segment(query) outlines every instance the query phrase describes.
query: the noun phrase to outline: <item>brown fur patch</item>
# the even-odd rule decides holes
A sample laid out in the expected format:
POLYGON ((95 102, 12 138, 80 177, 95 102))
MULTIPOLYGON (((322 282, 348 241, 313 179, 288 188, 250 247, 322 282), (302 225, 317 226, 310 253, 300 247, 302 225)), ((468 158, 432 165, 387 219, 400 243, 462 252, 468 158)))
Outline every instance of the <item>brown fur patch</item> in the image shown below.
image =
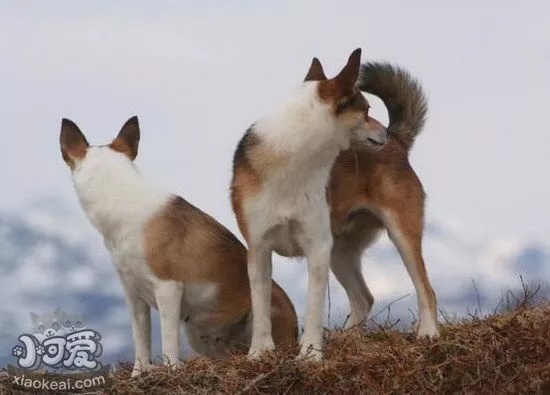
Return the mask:
POLYGON ((357 48, 350 56, 346 64, 337 76, 329 80, 323 80, 319 82, 318 91, 319 97, 326 102, 338 108, 341 104, 349 101, 360 100, 357 94, 359 91, 355 88, 355 84, 359 75, 361 50, 357 48))
POLYGON ((357 89, 354 89, 352 96, 342 98, 338 104, 335 111, 337 115, 345 111, 357 111, 363 113, 366 117, 368 113, 369 106, 368 102, 361 92, 357 89))
POLYGON ((419 180, 409 163, 406 152, 398 142, 391 138, 379 152, 372 152, 363 142, 353 142, 350 149, 340 153, 333 167, 328 187, 330 200, 333 226, 337 228, 341 226, 350 212, 361 207, 372 206, 382 209, 393 207, 402 207, 403 202, 410 205, 409 199, 419 200, 423 202, 423 190, 419 180))
POLYGON ((248 229, 247 222, 244 211, 244 201, 260 192, 262 187, 262 170, 268 169, 270 155, 261 154, 263 149, 259 137, 255 134, 252 126, 246 132, 239 142, 234 154, 233 165, 233 175, 231 185, 231 204, 236 217, 239 228, 246 241, 248 241, 248 229))
POLYGON ((287 295, 277 283, 273 280, 272 285, 272 310, 271 314, 272 322, 272 332, 273 340, 276 345, 295 345, 299 335, 297 317, 294 307, 287 295))
POLYGON ((382 123, 375 119, 367 115, 365 119, 365 122, 369 130, 377 130, 381 131, 386 129, 386 128, 382 123))
POLYGON ((390 213, 407 245, 419 274, 422 286, 426 291, 431 310, 435 316, 436 300, 427 275, 422 255, 421 245, 423 230, 425 194, 419 179, 409 163, 408 154, 403 145, 394 138, 390 138, 384 148, 374 154, 363 143, 355 142, 350 149, 340 154, 333 167, 327 191, 331 212, 331 222, 332 232, 335 237, 341 237, 362 239, 362 234, 369 235, 382 229, 384 225, 375 213, 382 212, 390 213), (366 221, 361 221, 360 226, 355 226, 351 233, 345 234, 346 226, 357 212, 367 215, 366 221))
POLYGON ((236 216, 236 218, 239 228, 245 239, 248 243, 248 230, 247 221, 244 210, 244 204, 246 199, 255 196, 261 189, 261 181, 255 172, 250 168, 237 168, 234 174, 234 180, 232 183, 230 193, 232 208, 236 216))
MULTIPOLYGON (((218 304, 213 307, 208 322, 214 324, 223 324, 235 322, 251 310, 250 291, 247 270, 247 251, 241 242, 227 229, 213 218, 180 197, 175 197, 161 213, 149 221, 144 233, 145 243, 146 259, 154 274, 163 279, 170 279, 186 284, 209 282, 219 285, 218 304)), ((278 285, 273 282, 273 322, 280 321, 280 325, 273 327, 274 337, 282 342, 295 342, 297 337, 287 338, 297 327, 297 320, 294 308, 288 297, 278 285)))
POLYGON ((131 148, 126 142, 122 140, 117 138, 112 143, 108 145, 108 147, 115 151, 119 152, 125 155, 132 160, 135 158, 134 154, 131 148))

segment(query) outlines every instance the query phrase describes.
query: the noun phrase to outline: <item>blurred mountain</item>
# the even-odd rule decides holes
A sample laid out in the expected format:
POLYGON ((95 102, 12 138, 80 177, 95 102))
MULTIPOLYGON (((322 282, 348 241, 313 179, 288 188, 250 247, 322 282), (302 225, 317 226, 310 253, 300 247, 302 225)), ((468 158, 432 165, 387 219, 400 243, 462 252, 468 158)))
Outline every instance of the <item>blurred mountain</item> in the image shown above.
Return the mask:
MULTIPOLYGON (((19 335, 32 329, 30 313, 48 313, 59 307, 66 311, 85 314, 87 326, 101 333, 104 352, 101 360, 105 363, 133 358, 130 318, 122 293, 121 285, 101 239, 78 208, 54 198, 37 199, 19 210, 0 211, 0 296, 4 302, 0 307, 0 366, 14 362, 11 351, 19 335)), ((438 296, 440 306, 445 312, 462 316, 480 307, 485 312, 492 312, 505 289, 519 286, 519 275, 526 279, 545 280, 550 279, 550 247, 540 242, 507 237, 486 241, 469 240, 443 221, 429 220, 426 226, 424 245, 424 254, 430 278, 438 296)), ((391 316, 401 318, 401 324, 407 326, 416 310, 416 298, 413 285, 392 243, 384 233, 377 243, 366 252, 363 259, 363 272, 376 300, 373 313, 383 310, 391 302, 400 299, 391 306, 391 316)), ((288 293, 295 304, 300 320, 304 318, 307 283, 306 264, 301 260, 289 260, 276 256, 274 260, 274 277, 288 293)), ((330 290, 330 326, 341 325, 348 311, 347 301, 343 290, 331 275, 330 290)), ((153 354, 158 355, 160 351, 158 316, 153 314, 153 354)), ((190 351, 182 339, 184 354, 190 351)))

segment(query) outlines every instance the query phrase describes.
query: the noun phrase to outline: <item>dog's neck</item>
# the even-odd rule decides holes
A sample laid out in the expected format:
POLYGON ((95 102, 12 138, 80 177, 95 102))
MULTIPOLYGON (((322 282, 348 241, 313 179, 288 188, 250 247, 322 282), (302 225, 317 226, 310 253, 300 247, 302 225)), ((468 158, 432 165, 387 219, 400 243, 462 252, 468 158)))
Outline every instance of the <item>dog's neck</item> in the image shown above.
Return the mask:
POLYGON ((254 126, 254 130, 260 137, 278 155, 283 155, 291 159, 301 159, 305 162, 309 161, 313 156, 319 159, 320 155, 328 161, 334 160, 340 150, 349 148, 351 134, 341 129, 333 115, 329 104, 322 101, 317 95, 317 82, 307 82, 297 88, 289 98, 271 112, 258 120, 254 126))
POLYGON ((121 154, 105 151, 109 148, 90 148, 83 162, 73 173, 73 182, 82 207, 91 222, 106 239, 116 239, 118 232, 130 232, 135 228, 140 228, 147 219, 155 212, 161 209, 171 195, 155 186, 142 176, 131 162, 121 154))

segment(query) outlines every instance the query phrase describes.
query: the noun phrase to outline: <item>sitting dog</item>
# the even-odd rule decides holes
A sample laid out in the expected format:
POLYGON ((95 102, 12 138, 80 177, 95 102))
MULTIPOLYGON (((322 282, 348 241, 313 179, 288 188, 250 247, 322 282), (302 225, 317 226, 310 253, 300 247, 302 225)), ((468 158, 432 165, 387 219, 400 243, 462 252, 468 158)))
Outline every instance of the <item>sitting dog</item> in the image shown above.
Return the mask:
MULTIPOLYGON (((133 117, 125 123, 117 137, 109 145, 90 146, 77 125, 68 119, 62 119, 60 142, 62 157, 71 170, 72 180, 81 205, 90 221, 103 237, 124 288, 125 297, 131 313, 135 361, 132 378, 151 366, 151 334, 150 307, 159 310, 162 341, 162 351, 165 362, 173 364, 179 362, 179 338, 180 323, 184 323, 190 345, 195 352, 207 356, 223 356, 235 350, 246 350, 250 344, 252 318, 250 291, 246 264, 247 250, 232 233, 214 219, 180 197, 157 188, 139 173, 133 162, 137 155, 140 131, 137 117, 133 117)), ((271 335, 277 344, 295 344, 298 336, 297 317, 293 306, 286 293, 274 282, 270 298, 271 318, 274 323, 271 335)))

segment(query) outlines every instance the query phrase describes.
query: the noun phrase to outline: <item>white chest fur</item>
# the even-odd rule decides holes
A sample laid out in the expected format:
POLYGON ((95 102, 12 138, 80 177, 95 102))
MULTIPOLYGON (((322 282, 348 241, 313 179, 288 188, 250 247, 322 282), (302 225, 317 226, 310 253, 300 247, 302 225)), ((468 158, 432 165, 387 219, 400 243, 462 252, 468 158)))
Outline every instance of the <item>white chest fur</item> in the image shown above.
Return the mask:
POLYGON ((327 105, 316 99, 314 84, 306 84, 299 89, 291 99, 273 112, 256 123, 254 130, 265 146, 270 147, 269 151, 281 156, 283 163, 265 174, 261 193, 249 199, 245 204, 246 217, 252 219, 248 225, 250 237, 253 244, 268 236, 277 251, 291 253, 293 249, 290 244, 301 245, 310 243, 303 238, 326 238, 326 230, 317 230, 313 228, 330 228, 325 192, 331 169, 340 150, 349 146, 350 133, 339 129, 338 125, 327 110, 327 105), (304 232, 309 234, 312 229, 316 235, 304 236, 304 232), (300 225, 295 227, 292 223, 300 225))

